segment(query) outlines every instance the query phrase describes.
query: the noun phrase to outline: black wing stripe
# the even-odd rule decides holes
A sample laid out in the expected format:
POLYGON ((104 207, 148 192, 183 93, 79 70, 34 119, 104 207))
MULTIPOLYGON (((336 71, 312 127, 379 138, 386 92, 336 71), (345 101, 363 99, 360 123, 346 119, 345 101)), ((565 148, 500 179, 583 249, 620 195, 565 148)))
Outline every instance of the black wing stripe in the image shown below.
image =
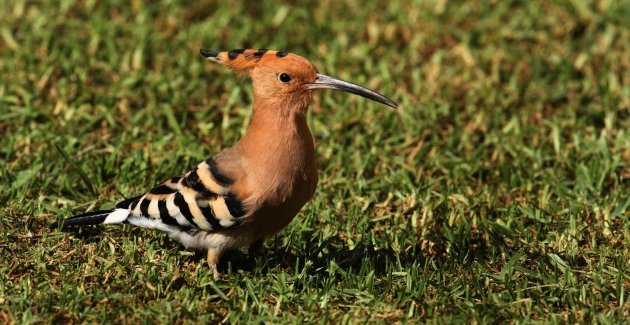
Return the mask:
POLYGON ((134 201, 133 201, 129 207, 129 210, 132 211, 134 210, 142 198, 140 197, 138 198, 134 201))
MULTIPOLYGON (((138 196, 126 199, 116 204, 116 208, 121 208, 126 209, 130 207, 130 205, 131 205, 140 198, 143 196, 141 195, 139 196, 138 196)), ((135 208, 135 205, 134 206, 135 208)), ((133 211, 133 208, 132 209, 133 211)))
POLYGON ((216 181, 218 183, 221 185, 225 186, 233 184, 234 181, 230 178, 221 173, 218 166, 212 157, 206 160, 206 162, 209 167, 210 172, 212 176, 216 181))
POLYGON ((212 227, 212 229, 220 229, 224 228, 219 222, 216 218, 215 214, 210 205, 207 205, 203 207, 199 206, 200 210, 205 218, 212 227))
POLYGON ((206 188, 200 180, 199 176, 197 172, 197 168, 194 168, 185 178, 183 184, 184 185, 196 191, 201 196, 205 198, 212 198, 217 197, 217 194, 206 188))
POLYGON ((242 202, 238 199, 232 194, 226 194, 228 195, 224 195, 224 200, 230 214, 235 218, 239 218, 245 215, 245 211, 243 207, 242 202))
POLYGON ((177 192, 177 188, 173 188, 163 184, 151 189, 149 193, 152 194, 158 195, 171 194, 177 192))
POLYGON ((143 216, 148 218, 149 216, 150 218, 148 210, 151 200, 147 199, 142 199, 141 203, 140 204, 140 211, 143 216))
POLYGON ((169 225, 179 225, 176 220, 176 219, 171 216, 167 208, 165 200, 159 200, 158 203, 158 208, 162 222, 169 225))
POLYGON ((188 204, 180 192, 177 192, 174 197, 174 203, 179 209, 181 213, 186 219, 189 223, 195 227, 199 228, 199 226, 194 222, 193 218, 194 218, 189 208, 188 204))

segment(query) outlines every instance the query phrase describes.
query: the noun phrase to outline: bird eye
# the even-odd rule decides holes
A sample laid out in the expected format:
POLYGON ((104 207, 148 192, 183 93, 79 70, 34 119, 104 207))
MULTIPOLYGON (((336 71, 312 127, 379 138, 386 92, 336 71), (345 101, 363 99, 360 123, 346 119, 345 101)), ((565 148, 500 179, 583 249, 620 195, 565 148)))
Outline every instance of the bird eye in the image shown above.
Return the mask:
POLYGON ((285 73, 280 73, 278 77, 280 81, 284 83, 288 83, 291 79, 291 77, 289 75, 285 73))

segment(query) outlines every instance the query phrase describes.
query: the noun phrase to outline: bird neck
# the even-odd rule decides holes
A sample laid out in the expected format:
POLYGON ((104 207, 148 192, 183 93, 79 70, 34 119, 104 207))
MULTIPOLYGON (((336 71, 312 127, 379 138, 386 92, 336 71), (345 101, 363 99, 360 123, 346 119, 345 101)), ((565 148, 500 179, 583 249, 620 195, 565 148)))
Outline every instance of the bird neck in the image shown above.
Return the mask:
POLYGON ((286 103, 255 99, 252 120, 246 133, 238 144, 242 152, 246 153, 254 158, 267 160, 271 158, 280 159, 301 160, 313 157, 314 147, 312 136, 306 122, 307 102, 301 107, 289 107, 286 103))

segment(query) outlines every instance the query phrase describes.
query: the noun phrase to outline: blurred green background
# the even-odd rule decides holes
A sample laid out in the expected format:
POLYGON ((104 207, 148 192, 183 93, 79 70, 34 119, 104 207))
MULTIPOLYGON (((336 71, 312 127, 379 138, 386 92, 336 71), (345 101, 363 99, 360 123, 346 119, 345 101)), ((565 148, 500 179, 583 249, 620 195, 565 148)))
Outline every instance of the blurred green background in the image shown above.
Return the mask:
POLYGON ((472 322, 621 322, 630 317, 628 262, 630 255, 630 0, 489 1, 271 1, 246 3, 209 1, 8 1, 0 3, 0 203, 0 323, 66 322, 253 322, 472 322), (289 51, 309 58, 322 73, 367 86, 399 102, 398 111, 345 93, 324 91, 317 95, 308 117, 317 147, 320 182, 316 196, 287 229, 268 241, 262 257, 236 251, 222 259, 223 280, 214 282, 201 254, 187 251, 161 234, 131 227, 98 227, 71 234, 48 231, 48 223, 91 209, 111 208, 116 201, 141 193, 163 179, 183 172, 239 139, 250 120, 252 98, 249 80, 201 59, 198 49, 266 48, 289 51))

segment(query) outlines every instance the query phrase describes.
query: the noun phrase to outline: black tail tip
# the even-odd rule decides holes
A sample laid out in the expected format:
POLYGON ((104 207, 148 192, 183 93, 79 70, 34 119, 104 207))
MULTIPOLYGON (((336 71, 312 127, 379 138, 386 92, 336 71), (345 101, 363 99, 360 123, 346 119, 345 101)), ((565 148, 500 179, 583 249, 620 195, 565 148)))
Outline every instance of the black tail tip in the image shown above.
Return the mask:
POLYGON ((51 229, 55 229, 66 230, 67 228, 102 224, 110 213, 115 210, 104 210, 102 211, 97 211, 84 213, 70 218, 62 221, 53 222, 49 227, 51 229))

